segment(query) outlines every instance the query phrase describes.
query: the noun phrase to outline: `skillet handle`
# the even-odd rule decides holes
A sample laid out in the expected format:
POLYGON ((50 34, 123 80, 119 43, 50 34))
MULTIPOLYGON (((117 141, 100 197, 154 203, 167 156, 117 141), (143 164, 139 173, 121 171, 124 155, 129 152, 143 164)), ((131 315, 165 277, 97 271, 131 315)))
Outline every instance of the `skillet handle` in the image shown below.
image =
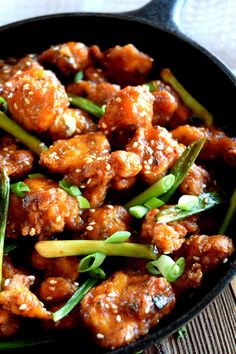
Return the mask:
POLYGON ((178 13, 179 8, 182 6, 183 0, 153 0, 141 8, 137 10, 128 13, 126 14, 130 16, 139 19, 149 20, 153 25, 157 25, 166 30, 177 33, 181 33, 181 31, 178 27, 175 21, 175 18, 178 13))

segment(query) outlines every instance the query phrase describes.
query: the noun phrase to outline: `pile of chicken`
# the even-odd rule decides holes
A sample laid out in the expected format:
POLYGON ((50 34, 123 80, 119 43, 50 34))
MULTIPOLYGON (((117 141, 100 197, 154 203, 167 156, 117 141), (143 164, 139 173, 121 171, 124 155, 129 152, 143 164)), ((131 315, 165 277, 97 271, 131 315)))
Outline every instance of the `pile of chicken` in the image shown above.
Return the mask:
MULTIPOLYGON (((205 273, 227 260, 234 250, 232 240, 224 235, 202 235, 199 227, 201 216, 195 215, 182 220, 168 223, 156 223, 157 208, 146 213, 138 235, 133 228, 133 218, 124 207, 107 201, 108 192, 123 195, 139 181, 143 182, 144 189, 166 175, 187 145, 204 136, 207 140, 198 160, 201 164, 216 158, 231 166, 236 166, 236 141, 217 128, 194 127, 186 124, 192 113, 182 102, 174 90, 160 81, 157 89, 151 92, 146 84, 154 60, 130 44, 101 51, 98 46, 88 47, 82 43, 71 42, 54 46, 39 55, 29 55, 19 60, 11 59, 0 62, 0 94, 8 103, 10 116, 25 129, 33 134, 51 141, 50 148, 41 154, 39 161, 36 156, 11 137, 2 133, 0 144, 0 168, 6 168, 11 181, 24 181, 30 189, 23 198, 11 193, 6 238, 38 240, 57 238, 62 234, 70 239, 104 240, 116 231, 130 230, 136 242, 154 244, 160 254, 170 254, 175 260, 180 256, 185 257, 186 265, 184 273, 176 282, 171 284, 162 276, 153 276, 146 271, 143 262, 132 260, 132 267, 128 264, 90 290, 75 309, 59 322, 52 322, 51 314, 64 305, 80 285, 80 277, 78 271, 79 257, 44 258, 35 251, 31 241, 27 254, 20 267, 15 265, 11 253, 4 256, 2 290, 0 294, 0 338, 14 336, 21 326, 23 317, 34 318, 46 329, 77 328, 82 325, 89 329, 98 345, 111 349, 127 344, 144 335, 175 307, 176 300, 185 290, 199 287, 205 273), (86 112, 77 108, 71 108, 67 93, 71 93, 87 98, 100 106, 106 105, 105 113, 99 122, 86 112), (76 198, 67 194, 58 184, 58 175, 79 187, 90 203, 90 210, 80 210, 76 198), (43 167, 51 178, 26 178, 39 165, 43 167), (73 76, 79 71, 83 71, 83 80, 71 83, 73 76), (52 70, 46 70, 48 65, 68 83, 65 88, 52 70)), ((215 183, 205 165, 194 164, 179 189, 181 194, 200 195, 215 183)))

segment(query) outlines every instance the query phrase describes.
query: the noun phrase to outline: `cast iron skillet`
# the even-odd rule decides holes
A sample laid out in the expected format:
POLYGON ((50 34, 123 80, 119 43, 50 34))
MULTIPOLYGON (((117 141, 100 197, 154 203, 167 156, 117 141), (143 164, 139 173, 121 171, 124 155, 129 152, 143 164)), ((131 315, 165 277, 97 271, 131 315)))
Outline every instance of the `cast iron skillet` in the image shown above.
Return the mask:
MULTIPOLYGON (((97 44, 104 50, 117 44, 123 45, 131 42, 140 49, 154 58, 155 62, 153 77, 157 77, 161 68, 169 67, 181 81, 215 116, 217 124, 223 127, 229 134, 236 135, 235 103, 236 91, 236 80, 227 68, 215 57, 191 40, 187 39, 179 30, 174 23, 173 17, 177 10, 178 0, 155 0, 137 11, 117 15, 82 13, 74 13, 45 16, 18 22, 0 28, 0 58, 11 56, 22 56, 27 53, 40 52, 53 44, 63 43, 67 41, 81 41, 88 45, 97 44)), ((173 332, 196 315, 216 297, 228 283, 236 271, 235 252, 231 259, 209 275, 201 288, 197 290, 190 296, 179 301, 175 310, 156 327, 150 334, 126 347, 115 350, 112 354, 129 353, 135 353, 154 342, 159 341, 173 332)), ((36 340, 32 353, 43 352, 50 352, 66 350, 73 347, 77 352, 85 354, 106 353, 95 346, 86 334, 78 330, 65 334, 57 334, 56 342, 39 348, 36 340)), ((36 339, 42 339, 43 334, 39 333, 36 339)), ((28 339, 31 334, 27 332, 26 336, 28 339)), ((23 352, 28 352, 24 347, 23 352)), ((232 182, 236 180, 234 175, 232 182)), ((112 353, 107 350, 106 354, 112 353)))

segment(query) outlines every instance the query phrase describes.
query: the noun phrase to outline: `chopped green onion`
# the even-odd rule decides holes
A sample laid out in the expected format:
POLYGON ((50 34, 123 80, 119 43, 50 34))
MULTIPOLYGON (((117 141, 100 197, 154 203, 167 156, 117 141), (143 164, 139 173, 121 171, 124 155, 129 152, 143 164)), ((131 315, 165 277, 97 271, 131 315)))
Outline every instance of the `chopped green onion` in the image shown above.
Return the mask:
POLYGON ((138 219, 140 219, 144 217, 147 213, 149 210, 150 209, 146 207, 141 205, 138 205, 134 206, 130 208, 129 209, 129 213, 134 217, 138 219))
POLYGON ((125 208, 128 209, 134 206, 141 205, 142 205, 153 197, 157 197, 169 191, 170 189, 173 185, 175 181, 175 176, 172 174, 170 174, 165 176, 148 188, 143 192, 134 198, 124 205, 125 208))
POLYGON ((31 179, 41 178, 45 178, 47 177, 43 174, 39 173, 33 173, 35 174, 30 174, 27 176, 31 179))
POLYGON ((101 253, 97 252, 87 256, 80 260, 78 268, 78 272, 88 272, 93 270, 99 267, 104 261, 106 257, 107 256, 101 253))
POLYGON ((0 342, 0 350, 3 351, 3 350, 6 351, 10 349, 16 349, 34 346, 34 347, 37 345, 55 342, 58 342, 58 336, 47 336, 49 335, 38 338, 40 337, 37 336, 36 338, 36 336, 28 338, 21 339, 21 338, 13 340, 13 339, 4 341, 6 340, 0 342))
POLYGON ((87 199, 84 197, 80 195, 81 196, 78 196, 76 197, 78 201, 80 209, 88 209, 90 208, 90 204, 88 200, 89 199, 87 199))
POLYGON ((161 200, 155 197, 152 198, 148 200, 148 201, 144 203, 144 207, 145 206, 151 210, 152 209, 158 208, 164 204, 165 203, 161 200))
POLYGON ((148 86, 150 92, 156 91, 159 90, 159 81, 155 80, 147 83, 144 84, 147 86, 148 86))
POLYGON ((219 231, 219 234, 225 234, 225 233, 229 226, 232 221, 232 219, 236 211, 236 189, 235 189, 230 200, 229 207, 227 211, 224 219, 219 231))
POLYGON ((90 113, 95 116, 95 117, 100 118, 104 115, 104 112, 102 108, 91 101, 85 98, 76 96, 77 95, 72 94, 68 94, 69 100, 71 104, 84 110, 90 113))
POLYGON ((131 233, 127 231, 118 231, 114 233, 108 238, 103 242, 107 243, 116 243, 125 242, 131 235, 131 233))
POLYGON ((19 197, 23 197, 25 196, 25 192, 30 192, 30 189, 28 185, 23 182, 16 182, 18 183, 11 184, 11 190, 13 193, 19 197))
POLYGON ((183 219, 190 216, 201 212, 209 209, 221 203, 221 199, 217 193, 216 192, 213 192, 209 193, 204 193, 198 196, 198 202, 197 206, 193 209, 189 210, 184 210, 179 208, 178 205, 170 207, 161 211, 157 214, 157 223, 166 223, 183 219))
POLYGON ((77 83, 83 80, 84 74, 83 76, 83 71, 79 71, 75 74, 74 78, 74 82, 77 83))
POLYGON ((70 256, 87 255, 95 253, 93 252, 98 252, 102 253, 107 256, 118 256, 140 258, 155 260, 157 253, 156 249, 151 245, 133 243, 129 242, 115 243, 106 243, 105 241, 91 240, 54 240, 50 241, 40 241, 36 243, 35 247, 38 253, 42 256, 48 258, 70 256))
POLYGON ((184 195, 180 197, 178 201, 178 207, 183 210, 190 211, 196 208, 197 208, 199 200, 197 196, 193 195, 184 195))
POLYGON ((2 275, 2 268, 4 249, 5 232, 6 228, 8 211, 9 201, 10 182, 9 178, 5 169, 3 168, 1 173, 0 182, 0 211, 1 209, 0 218, 0 289, 1 291, 2 275))
POLYGON ((79 188, 68 181, 64 179, 60 181, 59 182, 59 187, 63 189, 65 191, 70 195, 75 197, 80 196, 81 196, 82 193, 81 192, 79 188))
POLYGON ((3 112, 6 113, 7 113, 8 109, 8 104, 6 100, 1 96, 0 97, 0 106, 1 104, 3 108, 3 112))
POLYGON ((180 83, 172 73, 169 69, 163 69, 160 74, 162 79, 167 83, 170 84, 179 95, 182 100, 186 106, 190 108, 194 114, 195 115, 203 119, 205 123, 208 127, 212 125, 213 121, 213 117, 211 113, 204 107, 194 98, 190 94, 180 83))
POLYGON ((74 307, 78 304, 89 290, 96 284, 98 280, 96 279, 91 279, 89 278, 81 285, 68 301, 64 306, 54 313, 53 313, 52 317, 55 322, 59 321, 60 320, 65 317, 68 313, 72 311, 74 307))
POLYGON ((46 145, 37 138, 31 135, 21 127, 2 112, 0 112, 0 128, 12 135, 25 145, 28 147, 37 154, 39 155, 44 151, 48 149, 46 145))
POLYGON ((91 278, 100 279, 106 279, 106 274, 103 269, 99 268, 95 268, 97 269, 94 269, 88 273, 91 278))
POLYGON ((175 180, 172 186, 166 194, 161 197, 165 204, 170 198, 185 178, 196 159, 200 152, 206 140, 207 139, 203 138, 196 141, 189 145, 175 163, 170 172, 172 174, 175 176, 175 180))
POLYGON ((181 339, 184 338, 187 332, 187 330, 185 326, 181 327, 177 332, 177 339, 181 339))
POLYGON ((157 260, 153 261, 147 263, 146 268, 147 270, 153 274, 160 274, 166 278, 169 282, 174 282, 183 274, 185 267, 185 258, 181 257, 175 262, 172 258, 166 255, 161 255, 157 260))
POLYGON ((17 248, 18 248, 18 244, 14 243, 10 243, 12 244, 6 245, 4 247, 4 254, 8 254, 17 248))
POLYGON ((106 110, 106 106, 108 105, 105 104, 101 106, 102 111, 103 109, 103 114, 104 114, 106 110))

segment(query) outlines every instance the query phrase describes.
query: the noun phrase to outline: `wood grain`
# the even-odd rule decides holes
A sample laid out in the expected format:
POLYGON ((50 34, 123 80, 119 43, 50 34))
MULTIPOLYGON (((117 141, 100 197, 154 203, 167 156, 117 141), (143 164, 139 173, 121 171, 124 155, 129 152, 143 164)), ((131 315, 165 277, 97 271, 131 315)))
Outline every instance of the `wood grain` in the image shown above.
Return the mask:
POLYGON ((205 310, 194 319, 187 324, 187 333, 184 338, 178 340, 176 335, 171 336, 160 343, 152 346, 144 350, 143 354, 236 354, 236 304, 233 290, 233 286, 235 286, 235 278, 232 287, 228 286, 205 310))

